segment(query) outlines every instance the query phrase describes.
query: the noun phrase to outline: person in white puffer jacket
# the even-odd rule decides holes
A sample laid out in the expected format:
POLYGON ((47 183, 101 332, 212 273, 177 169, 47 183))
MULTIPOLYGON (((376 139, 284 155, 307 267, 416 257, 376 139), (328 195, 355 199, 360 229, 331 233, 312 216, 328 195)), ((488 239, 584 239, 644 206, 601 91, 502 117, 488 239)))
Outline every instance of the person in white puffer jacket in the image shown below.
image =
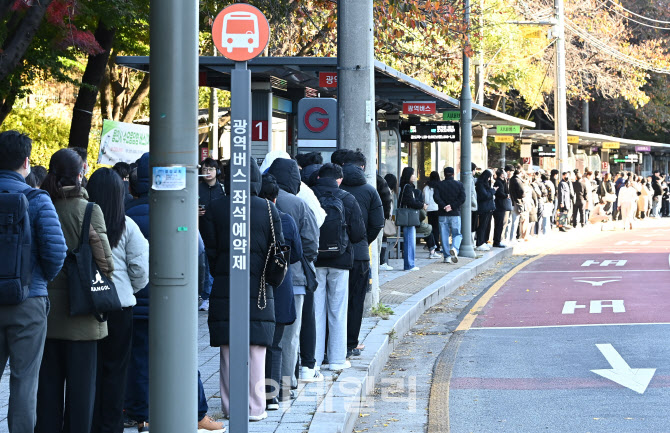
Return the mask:
POLYGON ((138 226, 131 218, 126 216, 124 207, 125 187, 120 177, 112 169, 102 168, 95 171, 88 182, 89 199, 99 205, 104 216, 114 263, 113 281, 123 310, 108 313, 108 336, 98 342, 98 350, 97 383, 92 432, 114 430, 121 422, 123 415, 127 371, 130 361, 133 324, 133 307, 137 302, 134 295, 147 286, 149 279, 149 245, 138 226))

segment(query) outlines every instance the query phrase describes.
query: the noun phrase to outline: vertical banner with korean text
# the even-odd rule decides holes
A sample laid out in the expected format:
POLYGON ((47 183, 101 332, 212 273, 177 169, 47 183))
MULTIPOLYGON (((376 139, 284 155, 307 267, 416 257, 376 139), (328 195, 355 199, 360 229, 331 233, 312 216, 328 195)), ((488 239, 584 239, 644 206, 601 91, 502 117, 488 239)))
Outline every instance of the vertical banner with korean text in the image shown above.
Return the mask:
MULTIPOLYGON (((231 228, 230 245, 230 324, 236 324, 235 331, 230 334, 230 365, 241 366, 240 361, 247 361, 247 368, 237 368, 235 374, 230 373, 230 383, 231 397, 235 390, 248 389, 248 356, 250 312, 248 308, 250 296, 249 241, 250 215, 250 181, 251 111, 251 74, 245 62, 236 62, 236 67, 231 74, 231 153, 230 168, 231 178, 229 194, 231 198, 230 217, 231 228)), ((248 414, 248 393, 230 399, 230 414, 248 414)), ((248 419, 239 417, 235 419, 231 418, 231 423, 242 424, 238 431, 245 431, 244 425, 248 425, 248 419)))

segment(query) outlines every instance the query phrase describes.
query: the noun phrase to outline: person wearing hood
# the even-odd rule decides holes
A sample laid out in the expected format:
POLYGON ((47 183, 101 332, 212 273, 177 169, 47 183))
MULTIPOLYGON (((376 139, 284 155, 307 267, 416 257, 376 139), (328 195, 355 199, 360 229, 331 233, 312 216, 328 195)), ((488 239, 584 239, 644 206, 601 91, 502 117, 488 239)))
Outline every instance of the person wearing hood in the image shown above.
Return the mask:
POLYGON ((491 250, 487 243, 490 232, 490 226, 492 215, 496 208, 495 203, 495 194, 498 187, 491 187, 491 179, 492 175, 490 170, 484 170, 477 180, 476 185, 478 204, 478 213, 479 223, 476 232, 476 246, 478 251, 486 251, 491 250))
POLYGON ((440 243, 439 212, 439 208, 434 199, 434 192, 440 181, 440 177, 438 171, 432 171, 429 177, 429 181, 424 188, 423 191, 424 200, 427 205, 427 214, 428 222, 432 228, 432 232, 435 245, 435 253, 438 253, 440 249, 440 243))
POLYGON ((493 214, 494 224, 493 247, 500 248, 505 248, 506 246, 501 241, 504 233, 506 229, 509 213, 512 206, 507 183, 507 171, 500 168, 496 170, 496 176, 494 185, 495 191, 495 197, 494 199, 495 209, 493 214))
POLYGON ((454 171, 453 167, 444 167, 444 180, 438 183, 434 193, 434 199, 438 206, 438 213, 444 263, 454 264, 458 262, 458 255, 463 235, 461 232, 461 208, 465 201, 465 191, 462 183, 454 179, 454 171), (449 240, 451 236, 451 245, 449 245, 449 240))
MULTIPOLYGON (((297 196, 305 201, 314 214, 318 227, 321 227, 326 217, 325 211, 322 209, 316 196, 312 190, 312 185, 308 186, 305 182, 301 180, 301 184, 297 196)), ((261 173, 266 173, 269 168, 276 159, 291 159, 290 155, 284 151, 272 151, 267 154, 260 168, 261 173)))
MULTIPOLYGON (((281 219, 275 205, 264 199, 258 197, 262 185, 261 174, 255 159, 249 158, 250 174, 248 267, 250 271, 250 307, 249 392, 249 418, 252 422, 267 418, 265 390, 265 362, 266 348, 272 345, 275 327, 274 288, 266 284, 261 288, 261 280, 270 246, 273 241, 272 226, 278 243, 284 244, 281 219)), ((230 388, 229 335, 231 328, 240 324, 230 323, 230 290, 235 290, 230 285, 230 220, 231 198, 226 196, 210 203, 202 228, 203 236, 211 270, 214 276, 208 319, 211 347, 220 347, 220 394, 224 416, 230 416, 230 388)))
POLYGON ((321 230, 318 256, 316 264, 318 285, 315 295, 316 332, 317 338, 316 355, 317 365, 321 366, 324 358, 326 339, 326 327, 329 331, 328 348, 329 369, 335 371, 350 367, 350 363, 346 360, 347 338, 347 316, 349 271, 353 268, 354 258, 354 245, 366 239, 366 228, 361 213, 360 207, 355 197, 339 187, 343 178, 342 167, 329 162, 321 168, 314 190, 328 212, 327 220, 321 230))
POLYGON ((296 160, 301 170, 301 180, 310 187, 313 186, 318 176, 318 170, 323 164, 323 158, 320 152, 311 152, 306 154, 300 154, 296 155, 296 160))
POLYGON ((366 156, 358 149, 348 153, 345 158, 345 163, 343 167, 343 179, 340 188, 350 193, 358 201, 368 238, 354 244, 354 263, 349 275, 349 291, 347 321, 347 357, 360 355, 360 349, 358 349, 358 339, 363 316, 365 299, 370 277, 370 262, 369 245, 376 240, 385 222, 383 205, 376 188, 367 183, 365 176, 366 156))
MULTIPOLYGON (((282 378, 290 377, 292 385, 298 385, 294 374, 300 348, 301 363, 300 376, 302 381, 319 381, 324 378, 315 368, 316 359, 314 354, 316 343, 314 308, 314 293, 315 287, 309 287, 307 272, 317 274, 313 264, 317 257, 319 241, 319 227, 314 214, 304 200, 297 196, 301 188, 301 183, 299 169, 296 161, 291 159, 276 158, 266 172, 273 175, 279 188, 279 192, 276 203, 279 210, 290 215, 294 220, 300 234, 304 260, 290 265, 292 274, 292 280, 295 304, 297 315, 294 323, 285 327, 281 345, 282 349, 282 378), (303 263, 311 268, 306 270, 303 263)), ((290 398, 282 388, 280 400, 290 398)))

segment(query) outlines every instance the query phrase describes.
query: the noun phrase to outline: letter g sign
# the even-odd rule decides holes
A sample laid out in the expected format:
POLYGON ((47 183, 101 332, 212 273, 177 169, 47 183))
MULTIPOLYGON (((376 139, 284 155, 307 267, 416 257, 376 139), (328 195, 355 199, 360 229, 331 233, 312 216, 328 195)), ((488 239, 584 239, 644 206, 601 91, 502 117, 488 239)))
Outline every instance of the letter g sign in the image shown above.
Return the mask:
POLYGON ((329 123, 329 117, 320 117, 316 116, 312 117, 315 114, 319 114, 324 116, 328 116, 328 112, 321 107, 313 107, 306 111, 304 118, 304 124, 308 130, 314 133, 319 133, 323 131, 328 127, 329 123))

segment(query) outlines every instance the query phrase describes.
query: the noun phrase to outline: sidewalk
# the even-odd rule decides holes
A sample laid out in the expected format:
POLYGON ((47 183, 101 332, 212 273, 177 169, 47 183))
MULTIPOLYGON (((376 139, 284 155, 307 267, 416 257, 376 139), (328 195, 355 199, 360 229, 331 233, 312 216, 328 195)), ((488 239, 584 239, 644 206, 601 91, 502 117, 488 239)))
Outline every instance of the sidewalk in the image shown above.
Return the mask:
MULTIPOLYGON (((513 253, 536 254, 557 238, 567 242, 572 236, 581 236, 594 228, 563 233, 555 232, 526 243, 517 243, 513 248, 499 249, 495 248, 476 259, 459 258, 459 264, 445 264, 440 260, 425 259, 429 255, 418 246, 416 264, 421 270, 411 272, 405 271, 380 271, 381 301, 394 311, 386 320, 373 316, 364 318, 360 338, 365 347, 360 356, 351 358, 351 368, 335 374, 329 371, 321 371, 327 380, 319 383, 299 384, 297 400, 281 403, 279 411, 269 411, 267 420, 250 424, 250 432, 313 432, 317 433, 350 432, 359 413, 358 407, 362 398, 374 392, 375 380, 400 338, 424 312, 471 279, 513 253)), ((206 312, 199 312, 199 367, 209 406, 209 415, 221 421, 222 416, 219 389, 219 350, 209 346, 209 338, 206 312)), ((6 415, 9 392, 8 386, 9 376, 7 367, 0 383, 0 433, 7 432, 6 415)), ((402 260, 390 260, 390 265, 397 269, 402 269, 402 260)), ((136 428, 128 428, 124 432, 137 432, 136 428)))

